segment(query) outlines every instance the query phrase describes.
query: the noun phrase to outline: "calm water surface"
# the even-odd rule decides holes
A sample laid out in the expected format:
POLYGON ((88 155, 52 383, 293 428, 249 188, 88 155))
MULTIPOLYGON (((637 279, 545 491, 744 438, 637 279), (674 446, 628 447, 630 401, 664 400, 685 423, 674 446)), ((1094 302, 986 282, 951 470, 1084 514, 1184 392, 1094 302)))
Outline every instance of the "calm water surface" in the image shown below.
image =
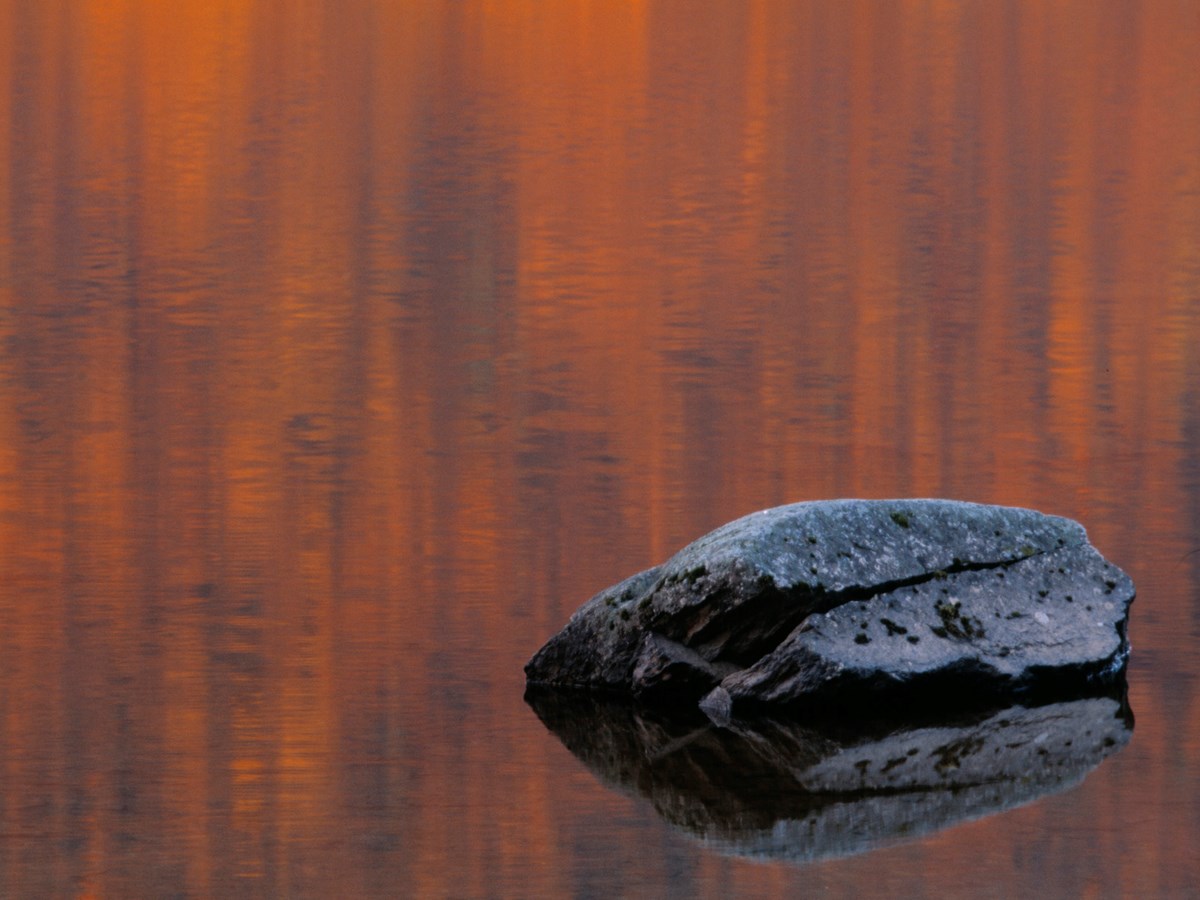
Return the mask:
POLYGON ((580 896, 1198 896, 1200 888, 1200 189, 1200 5, 1194 2, 741 2, 335 2, 86 0, 0 5, 0 896, 580 896), (929 495, 1028 506, 1081 519, 1099 548, 1136 580, 1129 700, 1138 721, 1130 743, 1073 789, 905 844, 804 866, 743 861, 667 823, 648 801, 603 783, 524 704, 522 664, 585 598, 729 519, 797 499, 929 495))

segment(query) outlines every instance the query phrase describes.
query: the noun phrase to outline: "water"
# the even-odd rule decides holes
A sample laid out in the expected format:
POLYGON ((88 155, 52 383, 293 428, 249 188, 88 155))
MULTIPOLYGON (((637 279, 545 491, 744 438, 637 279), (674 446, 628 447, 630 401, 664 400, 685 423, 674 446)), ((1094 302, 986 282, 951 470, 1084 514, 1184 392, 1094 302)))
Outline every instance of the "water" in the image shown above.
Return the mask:
POLYGON ((7 896, 1183 896, 1200 894, 1200 662, 1200 156, 1200 10, 1195 3, 797 3, 561 2, 0 2, 0 434, 0 894, 7 896), (737 515, 782 502, 840 496, 943 496, 1032 507, 1080 519, 1101 551, 1133 576, 1132 740, 1071 790, 876 852, 804 865, 746 862, 671 826, 646 799, 602 783, 524 704, 522 663, 585 598, 737 515))

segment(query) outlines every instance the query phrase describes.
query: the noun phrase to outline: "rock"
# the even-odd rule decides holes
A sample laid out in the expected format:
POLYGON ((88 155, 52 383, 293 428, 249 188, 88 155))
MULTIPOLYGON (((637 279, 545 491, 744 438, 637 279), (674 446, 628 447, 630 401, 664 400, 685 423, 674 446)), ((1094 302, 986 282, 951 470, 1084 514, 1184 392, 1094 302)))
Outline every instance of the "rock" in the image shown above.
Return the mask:
POLYGON ((739 670, 731 663, 710 662, 695 651, 683 645, 652 632, 645 637, 632 674, 632 691, 637 698, 648 700, 695 696, 709 692, 720 684, 724 677, 739 670))
POLYGON ((767 718, 723 728, 703 719, 620 702, 596 693, 566 698, 561 692, 531 687, 526 698, 547 727, 604 782, 650 802, 665 820, 715 850, 736 855, 798 862, 850 855, 1009 809, 1076 785, 1095 767, 1130 741, 1133 720, 1119 682, 1112 693, 1035 707, 1016 706, 983 714, 933 719, 894 727, 868 720, 813 725, 767 718))
POLYGON ((1127 619, 1134 592, 1131 580, 1090 546, 1079 523, 1029 510, 939 500, 851 501, 796 503, 746 516, 694 541, 661 566, 639 573, 587 601, 525 667, 529 683, 606 689, 637 696, 645 702, 699 702, 719 721, 767 708, 838 706, 887 695, 907 702, 963 705, 1042 692, 1066 693, 1118 677, 1128 657, 1127 619))

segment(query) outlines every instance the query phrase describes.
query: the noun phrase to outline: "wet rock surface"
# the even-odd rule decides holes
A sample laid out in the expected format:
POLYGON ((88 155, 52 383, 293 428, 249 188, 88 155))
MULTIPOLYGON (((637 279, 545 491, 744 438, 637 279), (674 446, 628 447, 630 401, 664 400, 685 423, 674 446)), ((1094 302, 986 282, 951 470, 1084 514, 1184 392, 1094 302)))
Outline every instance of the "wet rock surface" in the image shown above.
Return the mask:
POLYGON ((695 541, 662 565, 635 575, 589 600, 525 666, 530 684, 598 688, 636 696, 644 702, 685 706, 698 703, 719 722, 784 707, 838 707, 891 695, 907 703, 967 707, 1003 696, 1070 694, 1119 677, 1127 658, 1126 623, 1134 592, 1130 579, 1093 549, 1079 523, 1029 510, 937 500, 849 501, 792 504, 743 517, 695 541))
POLYGON ((526 698, 544 723, 568 749, 606 783, 649 801, 664 819, 722 853, 803 862, 858 853, 1018 806, 1078 784, 1088 772, 1128 742, 1133 723, 1118 679, 1112 693, 1038 706, 1019 706, 900 725, 868 719, 807 725, 769 718, 721 726, 695 715, 683 716, 593 693, 569 696, 560 691, 531 687, 526 698))

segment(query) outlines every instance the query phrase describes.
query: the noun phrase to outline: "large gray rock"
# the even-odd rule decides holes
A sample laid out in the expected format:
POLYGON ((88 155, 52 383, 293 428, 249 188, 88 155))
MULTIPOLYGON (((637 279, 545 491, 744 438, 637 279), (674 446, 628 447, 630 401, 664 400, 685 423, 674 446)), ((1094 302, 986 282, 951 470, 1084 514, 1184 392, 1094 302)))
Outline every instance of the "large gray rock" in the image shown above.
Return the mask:
POLYGON ((1093 549, 1079 523, 1029 510, 937 500, 849 501, 799 503, 751 514, 698 539, 662 565, 636 575, 590 599, 525 666, 529 683, 610 689, 653 702, 700 702, 712 717, 726 720, 762 707, 839 705, 884 694, 930 703, 1071 690, 1119 676, 1129 653, 1125 626, 1134 592, 1131 580, 1093 549))

